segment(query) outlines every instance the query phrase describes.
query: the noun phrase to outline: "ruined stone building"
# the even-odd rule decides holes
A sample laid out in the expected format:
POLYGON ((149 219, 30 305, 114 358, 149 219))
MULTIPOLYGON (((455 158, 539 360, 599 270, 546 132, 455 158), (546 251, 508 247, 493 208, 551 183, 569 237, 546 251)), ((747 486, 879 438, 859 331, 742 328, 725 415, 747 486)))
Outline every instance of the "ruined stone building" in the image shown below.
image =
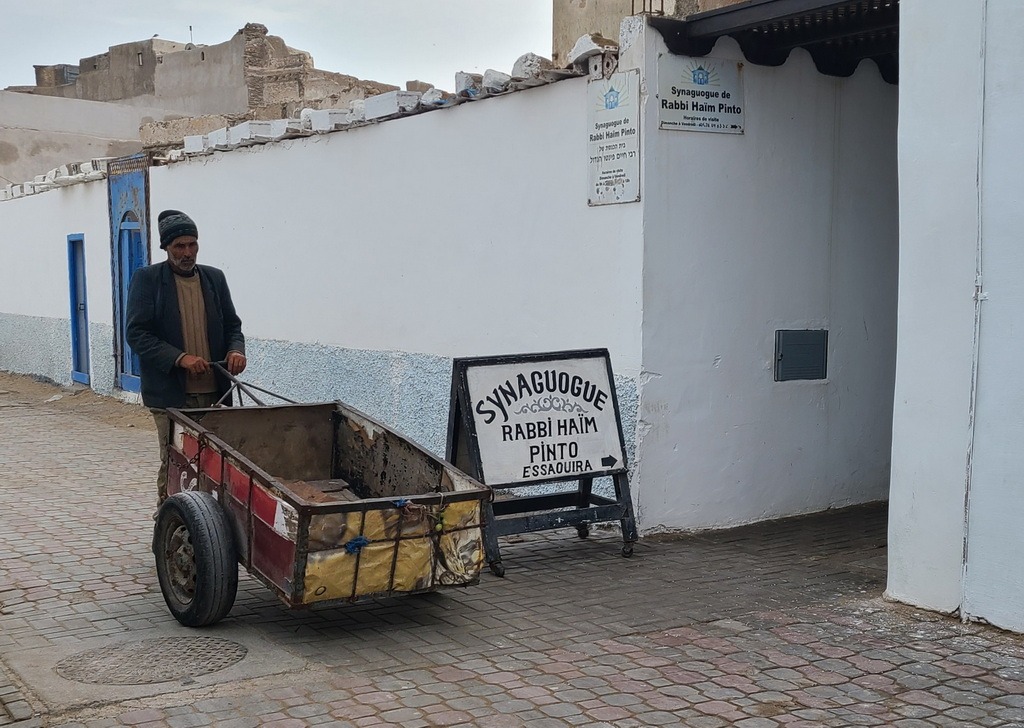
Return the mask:
POLYGON ((389 90, 395 87, 316 69, 310 53, 288 47, 282 38, 268 34, 267 26, 249 22, 226 42, 208 46, 152 38, 110 47, 107 52, 83 59, 75 66, 65 64, 36 66, 36 85, 6 89, 24 93, 165 109, 190 116, 251 114, 256 118, 283 118, 305 106, 334 108, 355 99, 389 90))
POLYGON ((10 87, 0 94, 0 181, 20 182, 70 161, 131 154, 146 148, 158 149, 179 144, 187 134, 199 134, 247 119, 276 119, 297 116, 302 108, 342 108, 352 101, 395 89, 391 86, 318 69, 309 53, 291 48, 279 37, 271 35, 263 24, 248 23, 226 42, 207 46, 153 38, 112 46, 104 53, 81 59, 77 65, 63 64, 35 66, 36 85, 10 87))

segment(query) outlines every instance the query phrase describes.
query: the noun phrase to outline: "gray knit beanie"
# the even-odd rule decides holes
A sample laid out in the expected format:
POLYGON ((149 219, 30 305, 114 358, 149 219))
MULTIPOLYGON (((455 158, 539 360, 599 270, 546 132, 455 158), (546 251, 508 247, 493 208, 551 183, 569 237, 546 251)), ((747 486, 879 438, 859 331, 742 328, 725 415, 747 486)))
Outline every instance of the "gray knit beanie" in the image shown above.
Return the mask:
POLYGON ((165 249, 178 237, 188 235, 198 237, 197 226, 189 216, 179 210, 165 210, 158 215, 158 224, 161 249, 165 249))

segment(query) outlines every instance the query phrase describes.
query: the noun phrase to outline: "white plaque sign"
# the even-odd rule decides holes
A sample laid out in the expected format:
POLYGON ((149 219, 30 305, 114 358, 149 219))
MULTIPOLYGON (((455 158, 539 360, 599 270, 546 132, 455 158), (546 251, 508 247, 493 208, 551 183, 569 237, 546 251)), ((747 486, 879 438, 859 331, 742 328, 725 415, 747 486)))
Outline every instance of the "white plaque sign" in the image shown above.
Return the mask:
POLYGON ((588 204, 594 206, 638 201, 640 197, 639 112, 639 70, 611 74, 611 78, 592 80, 588 83, 587 110, 589 166, 589 187, 588 204))
POLYGON ((526 356, 521 360, 479 364, 469 361, 465 373, 472 421, 483 479, 489 486, 572 479, 623 471, 624 455, 616 401, 610 376, 610 367, 606 350, 585 352, 565 352, 563 358, 542 359, 526 356))
POLYGON ((658 61, 658 106, 660 127, 664 129, 742 134, 744 129, 744 103, 742 81, 742 62, 705 57, 695 58, 662 53, 658 61))

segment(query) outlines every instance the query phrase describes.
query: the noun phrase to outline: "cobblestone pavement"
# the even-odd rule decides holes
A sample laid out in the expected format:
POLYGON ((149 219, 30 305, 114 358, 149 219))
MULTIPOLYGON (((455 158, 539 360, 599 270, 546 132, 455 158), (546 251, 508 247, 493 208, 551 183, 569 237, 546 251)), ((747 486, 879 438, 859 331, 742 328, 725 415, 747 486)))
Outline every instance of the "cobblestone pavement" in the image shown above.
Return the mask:
POLYGON ((263 587, 244 575, 230 617, 212 629, 195 631, 177 627, 162 602, 149 549, 156 450, 145 411, 0 374, 0 614, 0 726, 77 728, 226 726, 481 726, 488 728, 579 726, 669 726, 767 728, 775 726, 1024 726, 1024 641, 1021 637, 884 602, 885 510, 879 506, 684 538, 643 540, 632 559, 621 558, 615 533, 599 532, 583 542, 571 531, 503 540, 506 579, 485 574, 475 587, 344 608, 289 612, 263 587), (117 676, 144 676, 164 663, 165 654, 138 655, 146 640, 180 638, 194 645, 207 636, 228 640, 247 656, 228 668, 207 653, 195 675, 125 686, 117 676), (137 650, 111 673, 88 651, 127 647, 137 650), (66 659, 76 659, 86 674, 67 679, 66 659))

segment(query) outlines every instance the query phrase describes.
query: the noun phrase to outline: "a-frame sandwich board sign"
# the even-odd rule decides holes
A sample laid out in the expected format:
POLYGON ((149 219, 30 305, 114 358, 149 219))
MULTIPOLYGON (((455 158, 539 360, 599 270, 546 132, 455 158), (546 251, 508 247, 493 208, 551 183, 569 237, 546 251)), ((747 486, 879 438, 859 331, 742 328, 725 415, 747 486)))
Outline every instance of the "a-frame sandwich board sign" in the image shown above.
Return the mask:
POLYGON ((498 536, 575 526, 581 538, 588 536, 590 523, 620 521, 624 556, 631 556, 637 533, 627 473, 627 464, 613 373, 607 348, 454 359, 445 459, 498 492, 493 502, 485 504, 485 550, 490 569, 499 576, 504 575, 498 536), (576 490, 539 495, 516 496, 510 491, 521 486, 576 481, 576 490), (614 499, 593 493, 594 478, 611 477, 614 487, 614 499))

